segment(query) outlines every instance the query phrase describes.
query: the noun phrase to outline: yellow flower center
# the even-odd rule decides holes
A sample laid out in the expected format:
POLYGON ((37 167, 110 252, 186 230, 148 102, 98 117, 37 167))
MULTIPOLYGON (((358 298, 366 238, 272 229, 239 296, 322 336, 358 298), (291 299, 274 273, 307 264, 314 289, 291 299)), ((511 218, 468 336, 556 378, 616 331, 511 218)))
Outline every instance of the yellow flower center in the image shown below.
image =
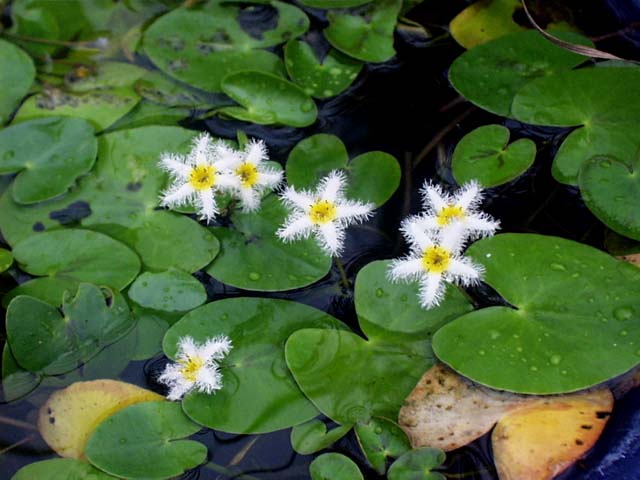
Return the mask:
POLYGON ((447 270, 449 266, 451 257, 450 252, 444 248, 439 246, 431 246, 424 250, 422 260, 424 269, 428 272, 431 273, 441 274, 447 270))
POLYGON ((463 219, 465 215, 462 207, 455 205, 449 205, 441 209, 441 210, 437 216, 437 221, 439 226, 445 226, 449 224, 455 220, 459 220, 463 219))
POLYGON ((311 221, 315 224, 324 224, 328 223, 332 221, 336 218, 337 214, 337 210, 335 204, 327 200, 320 200, 311 207, 309 214, 311 221))
POLYGON ((184 359, 180 359, 178 362, 181 366, 180 372, 184 378, 191 382, 196 382, 199 370, 203 367, 205 363, 201 357, 190 357, 188 356, 184 359))
POLYGON ((243 188, 250 188, 257 183, 258 179, 258 171, 255 165, 250 163, 244 163, 235 170, 236 175, 240 177, 243 188))
POLYGON ((189 182, 194 189, 199 190, 205 190, 211 188, 215 184, 216 178, 216 170, 213 166, 209 165, 196 165, 191 172, 189 179, 189 182))

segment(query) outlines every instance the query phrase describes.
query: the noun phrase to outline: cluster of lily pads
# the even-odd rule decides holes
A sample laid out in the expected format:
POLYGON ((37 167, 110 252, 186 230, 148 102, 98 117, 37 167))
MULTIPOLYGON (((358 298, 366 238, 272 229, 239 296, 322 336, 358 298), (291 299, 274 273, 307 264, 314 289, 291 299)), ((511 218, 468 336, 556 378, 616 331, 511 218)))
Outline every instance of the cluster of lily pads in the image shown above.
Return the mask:
MULTIPOLYGON (((351 157, 339 137, 322 133, 307 136, 295 145, 286 159, 269 160, 265 143, 239 132, 236 139, 216 138, 177 125, 179 120, 212 116, 260 124, 305 127, 315 123, 318 103, 347 90, 367 62, 383 62, 394 56, 393 36, 398 17, 415 2, 396 0, 299 0, 301 7, 281 1, 123 2, 72 0, 62 9, 45 0, 13 0, 12 25, 0 46, 0 125, 0 174, 0 230, 8 248, 0 250, 0 272, 9 271, 21 283, 3 296, 7 339, 2 352, 2 385, 5 401, 25 398, 40 408, 38 427, 43 438, 61 458, 28 464, 12 478, 172 478, 207 462, 207 446, 190 437, 204 428, 235 434, 260 434, 291 428, 292 449, 304 455, 320 453, 352 431, 370 467, 392 480, 445 478, 437 469, 445 462, 444 444, 421 446, 414 440, 404 401, 438 361, 485 387, 521 394, 564 394, 590 388, 640 365, 640 269, 589 246, 556 237, 517 233, 494 234, 499 223, 480 211, 483 190, 513 181, 533 165, 536 145, 526 137, 509 144, 509 128, 490 124, 470 132, 455 147, 451 168, 459 190, 432 179, 423 188, 424 211, 401 224, 411 253, 400 260, 374 260, 359 270, 352 289, 358 324, 351 327, 320 309, 267 295, 319 284, 356 235, 373 210, 385 204, 400 186, 401 169, 394 156, 376 150, 351 157), (172 362, 150 379, 171 399, 116 380, 131 361, 152 359, 161 352, 172 362), (201 279, 208 275, 220 284, 259 294, 221 299, 208 294, 201 279), (327 52, 320 54, 309 28, 312 9, 321 9, 328 25, 322 32, 327 52), (502 298, 500 304, 478 308, 476 287, 481 280, 502 298), (60 59, 62 47, 74 47, 66 59, 60 59), (108 37, 103 30, 120 18, 108 37)), ((468 101, 499 116, 538 126, 572 127, 553 160, 553 175, 559 182, 578 186, 586 204, 611 230, 640 241, 640 215, 632 202, 640 192, 636 170, 640 160, 640 68, 607 62, 581 66, 586 59, 552 44, 533 31, 514 31, 471 48, 451 65, 450 82, 468 101)), ((358 466, 343 454, 321 453, 310 465, 311 479, 363 479, 358 466)), ((331 294, 351 295, 351 284, 344 280, 331 294)), ((590 44, 586 38, 570 33, 557 35, 575 43, 590 44)))

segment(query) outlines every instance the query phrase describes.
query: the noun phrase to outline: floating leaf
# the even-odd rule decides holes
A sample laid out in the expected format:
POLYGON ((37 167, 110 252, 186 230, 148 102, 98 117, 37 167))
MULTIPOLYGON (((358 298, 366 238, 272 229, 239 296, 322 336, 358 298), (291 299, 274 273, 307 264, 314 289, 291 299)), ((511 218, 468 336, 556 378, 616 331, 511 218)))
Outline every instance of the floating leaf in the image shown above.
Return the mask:
MULTIPOLYGON (((101 90, 119 87, 128 87, 133 85, 149 71, 131 63, 108 61, 97 63, 94 68, 89 70, 88 74, 84 74, 76 76, 72 75, 67 75, 66 83, 70 89, 75 92, 86 92, 99 89, 101 90)), ((88 69, 84 65, 78 68, 88 69)))
POLYGON ((13 263, 13 256, 11 252, 5 249, 0 248, 0 273, 4 272, 5 271, 10 268, 10 267, 13 263))
POLYGON ((275 195, 269 195, 263 201, 260 211, 252 213, 244 213, 240 211, 234 211, 231 216, 231 227, 216 227, 211 229, 221 241, 221 252, 211 265, 206 270, 208 274, 226 284, 247 290, 270 291, 283 291, 302 287, 313 283, 325 276, 331 267, 331 258, 324 253, 313 239, 304 240, 292 243, 283 243, 275 234, 276 230, 283 225, 287 213, 286 209, 275 195))
POLYGON ((162 315, 158 312, 145 309, 134 306, 133 311, 134 315, 137 319, 135 330, 136 334, 136 339, 135 352, 133 353, 132 360, 145 360, 150 358, 162 351, 162 340, 170 325, 166 314, 162 315))
POLYGON ((334 318, 318 310, 304 305, 282 300, 254 298, 235 298, 213 302, 198 308, 187 314, 167 332, 163 344, 164 352, 174 359, 179 338, 189 335, 199 342, 221 334, 228 336, 233 342, 233 348, 222 364, 223 388, 214 395, 195 392, 187 395, 182 402, 184 410, 193 420, 210 428, 235 433, 264 433, 289 427, 306 421, 316 416, 318 412, 299 390, 287 368, 284 357, 284 343, 291 333, 302 328, 345 328, 342 324, 334 318))
POLYGON ((6 128, 0 132, 0 174, 19 173, 14 181, 12 192, 14 200, 19 203, 28 204, 40 202, 62 194, 73 185, 78 177, 88 172, 94 164, 97 152, 97 141, 92 127, 83 119, 53 117, 34 120, 6 128))
POLYGON ((350 8, 360 6, 372 2, 372 0, 300 0, 301 4, 308 7, 323 9, 346 8, 350 8))
POLYGON ((356 423, 355 430, 359 444, 368 461, 375 470, 382 476, 387 470, 387 458, 398 458, 405 453, 411 448, 407 437, 397 424, 387 419, 377 417, 373 417, 366 423, 356 423))
POLYGON ((304 455, 308 455, 324 449, 330 446, 345 435, 351 430, 352 425, 344 425, 338 426, 327 432, 327 427, 325 423, 318 419, 313 419, 309 421, 295 426, 291 430, 291 443, 294 450, 298 453, 304 455))
MULTIPOLYGON (((518 91, 530 81, 538 77, 552 77, 563 71, 569 70, 585 61, 585 57, 568 51, 557 46, 545 39, 537 31, 528 31, 509 34, 478 46, 464 53, 453 62, 449 71, 449 78, 456 90, 467 99, 484 109, 502 116, 510 116, 513 99, 518 91)), ((588 40, 576 34, 564 33, 554 33, 561 39, 579 44, 592 45, 588 40)))
POLYGON ((73 459, 54 458, 29 464, 21 468, 10 480, 30 480, 37 479, 58 480, 113 480, 113 477, 104 473, 90 465, 84 462, 73 459))
POLYGON ((388 476, 388 480, 444 480, 448 477, 440 473, 434 472, 432 470, 441 466, 445 460, 445 454, 440 450, 433 448, 425 447, 409 451, 395 461, 389 469, 388 476))
POLYGON ((123 130, 155 125, 178 126, 181 121, 193 117, 194 112, 191 108, 174 107, 170 107, 142 99, 137 103, 135 107, 105 130, 103 133, 109 133, 118 130, 123 130))
MULTIPOLYGON (((553 76, 535 80, 523 87, 513 101, 512 114, 519 120, 530 124, 566 127, 576 127, 564 141, 555 157, 552 170, 554 178, 563 183, 577 184, 580 169, 591 157, 598 155, 609 156, 621 161, 636 158, 640 149, 640 138, 637 127, 640 117, 640 102, 634 99, 640 98, 640 68, 630 67, 609 67, 605 68, 586 68, 574 71, 563 72, 553 76)), ((633 196, 626 201, 633 201, 633 196)))
POLYGON ((178 270, 173 269, 164 272, 156 273, 146 272, 140 275, 131 286, 128 292, 129 298, 141 306, 147 308, 171 312, 176 311, 187 311, 197 307, 204 303, 207 298, 204 286, 195 278, 189 274, 178 270))
POLYGON ((38 428, 43 438, 49 446, 60 456, 80 459, 84 458, 84 451, 87 440, 99 424, 108 417, 130 405, 141 402, 165 400, 160 395, 131 384, 114 380, 96 380, 85 382, 77 382, 62 390, 55 391, 42 406, 39 411, 38 428))
POLYGON ((464 136, 456 146, 452 160, 453 173, 457 183, 461 185, 475 179, 484 187, 492 187, 506 183, 516 178, 522 174, 532 165, 536 155, 536 145, 531 139, 522 138, 508 145, 510 134, 509 129, 500 125, 487 125, 478 128, 464 136))
POLYGON ((493 388, 523 393, 544 394, 569 392, 589 387, 621 374, 640 363, 640 352, 635 342, 640 334, 640 270, 591 247, 560 238, 526 234, 503 234, 474 243, 467 252, 486 267, 485 281, 514 307, 495 306, 471 312, 442 327, 434 337, 433 349, 439 358, 463 375, 493 388), (576 291, 582 292, 580 297, 575 296, 576 291))
POLYGON ((310 474, 312 480, 363 480, 363 477, 357 465, 347 457, 338 453, 325 453, 316 458, 310 465, 310 474))
POLYGON ((402 0, 379 0, 371 3, 359 11, 357 15, 346 11, 330 11, 328 17, 330 24, 324 31, 325 37, 333 47, 352 57, 362 61, 375 63, 387 61, 395 55, 395 51, 393 47, 393 35, 398 15, 402 6, 402 0))
POLYGON ((279 124, 296 127, 304 127, 314 123, 317 115, 317 108, 312 99, 298 86, 272 74, 255 71, 244 71, 230 74, 223 78, 221 85, 222 91, 242 106, 240 107, 234 106, 220 108, 219 112, 230 117, 259 124, 279 124))
POLYGON ((312 47, 306 42, 293 40, 285 46, 285 64, 290 77, 297 84, 309 95, 321 99, 335 96, 347 89, 353 82, 362 68, 364 64, 347 56, 336 50, 330 50, 322 60, 318 59, 312 47))
POLYGON ((192 88, 187 85, 174 80, 158 71, 147 72, 147 74, 135 83, 135 89, 142 97, 159 104, 178 107, 201 108, 211 108, 216 106, 233 104, 233 102, 221 95, 207 94, 199 90, 192 88))
POLYGON ((4 40, 0 40, 0 63, 3 67, 0 73, 0 90, 2 94, 0 97, 0 126, 6 123, 15 109, 27 94, 35 78, 35 67, 30 57, 22 50, 16 46, 4 40))
POLYGON ((2 352, 2 385, 3 401, 10 402, 17 400, 33 391, 40 383, 42 379, 41 375, 25 370, 19 366, 12 354, 8 343, 5 342, 2 352))
POLYGON ((29 371, 53 375, 70 371, 92 358, 104 348, 122 337, 133 328, 134 323, 125 300, 121 295, 113 293, 105 294, 100 288, 90 284, 80 284, 76 296, 66 295, 62 302, 63 315, 51 305, 29 296, 18 296, 11 301, 7 310, 6 320, 7 336, 11 351, 19 365, 29 371))
POLYGON ((135 404, 117 412, 99 424, 89 439, 85 453, 91 464, 112 475, 127 478, 152 478, 156 479, 174 477, 201 464, 207 458, 207 447, 199 442, 181 439, 194 434, 200 430, 200 426, 190 421, 184 414, 179 403, 161 402, 154 401, 135 404))
POLYGON ((375 151, 366 153, 349 160, 345 146, 339 138, 333 135, 325 134, 317 134, 300 141, 292 150, 286 164, 286 174, 288 183, 297 188, 313 189, 321 179, 331 171, 337 169, 342 169, 346 171, 349 177, 349 186, 346 192, 347 198, 373 203, 377 206, 384 204, 393 194, 399 186, 401 173, 397 160, 392 156, 384 152, 375 151))

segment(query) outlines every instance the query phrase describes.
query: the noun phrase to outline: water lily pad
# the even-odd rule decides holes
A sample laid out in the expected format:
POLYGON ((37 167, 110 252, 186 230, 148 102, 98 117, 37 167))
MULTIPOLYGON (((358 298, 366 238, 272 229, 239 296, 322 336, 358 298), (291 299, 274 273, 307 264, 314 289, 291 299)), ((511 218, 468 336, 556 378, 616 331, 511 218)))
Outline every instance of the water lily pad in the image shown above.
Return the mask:
POLYGON ((149 72, 135 83, 135 89, 142 97, 159 104, 177 107, 202 108, 210 108, 221 105, 233 105, 232 101, 222 95, 208 94, 199 90, 192 88, 169 77, 158 71, 149 72))
POLYGON ((81 179, 78 186, 62 198, 31 206, 21 206, 13 202, 9 190, 0 199, 0 227, 6 240, 12 245, 40 232, 79 224, 86 228, 100 231, 127 244, 137 252, 147 270, 162 271, 173 267, 189 272, 197 271, 210 263, 219 250, 219 242, 207 229, 188 217, 156 209, 159 202, 159 195, 167 181, 167 175, 156 166, 160 155, 166 151, 180 153, 188 152, 194 132, 175 127, 153 126, 115 132, 100 137, 98 161, 93 171, 81 179))
POLYGON ((347 198, 373 203, 377 206, 384 204, 393 194, 399 186, 401 174, 399 165, 395 157, 380 151, 368 152, 349 160, 345 146, 338 137, 328 134, 317 134, 300 141, 292 150, 286 164, 286 174, 288 183, 297 188, 313 189, 318 184, 319 180, 331 171, 337 169, 343 169, 349 177, 349 184, 346 194, 347 198))
POLYGON ((351 58, 334 49, 330 50, 322 60, 319 59, 309 43, 294 40, 288 43, 285 48, 285 64, 290 77, 297 84, 308 94, 319 99, 329 98, 337 95, 347 89, 354 81, 363 66, 362 62, 351 58))
POLYGON ((355 7, 366 4, 372 2, 372 0, 299 0, 301 4, 308 7, 323 9, 344 8, 348 8, 355 7))
POLYGON ((524 86, 513 101, 513 115, 519 120, 530 124, 566 127, 580 127, 573 130, 562 144, 554 160, 552 171, 555 178, 562 183, 577 184, 580 168, 594 155, 605 155, 624 161, 636 158, 640 149, 640 136, 637 127, 640 117, 640 102, 632 100, 640 97, 640 68, 616 67, 588 68, 560 73, 554 76, 538 79, 524 86))
POLYGON ((221 85, 223 92, 241 105, 241 107, 233 106, 219 109, 220 113, 236 119, 261 124, 279 124, 296 127, 304 127, 314 123, 317 115, 317 109, 315 103, 300 87, 277 76, 267 73, 255 71, 245 71, 230 74, 223 78, 221 85))
POLYGON ((232 224, 228 227, 216 227, 211 229, 220 240, 221 244, 220 254, 206 270, 208 274, 226 284, 248 290, 271 291, 283 291, 302 287, 313 283, 322 278, 328 273, 331 266, 331 258, 324 253, 313 239, 304 240, 292 243, 283 243, 274 233, 283 224, 287 213, 286 209, 275 195, 269 195, 263 201, 260 211, 252 213, 244 213, 240 211, 234 211, 231 216, 232 224))
POLYGON ((88 172, 94 164, 97 152, 97 141, 92 127, 85 120, 73 118, 51 117, 26 122, 0 130, 0 174, 19 173, 14 181, 12 192, 15 201, 24 204, 36 203, 62 194, 73 185, 78 177, 88 172))
POLYGON ((5 124, 13 112, 28 92, 35 78, 35 67, 31 58, 22 50, 13 44, 0 39, 0 62, 3 66, 0 76, 0 89, 3 93, 0 97, 0 125, 5 124))
POLYGON ((338 426, 328 431, 325 423, 318 419, 313 419, 309 421, 295 426, 291 430, 291 445, 296 452, 304 455, 308 455, 324 449, 330 446, 345 435, 351 430, 352 425, 344 425, 338 426))
POLYGON ((8 250, 0 248, 0 273, 1 273, 7 270, 13 263, 13 257, 12 253, 8 250))
POLYGON ((322 312, 304 305, 282 300, 254 298, 233 298, 210 303, 190 312, 168 331, 163 342, 164 352, 174 359, 179 338, 188 335, 201 342, 208 338, 222 334, 226 335, 233 341, 233 348, 222 364, 223 388, 212 395, 195 392, 187 395, 182 402, 184 410, 193 420, 210 428, 235 433, 264 433, 289 427, 314 418, 318 412, 300 391, 286 366, 284 355, 284 343, 291 333, 302 328, 325 328, 330 329, 345 328, 338 320, 322 312))
POLYGON ((395 458, 399 457, 411 449, 408 438, 398 425, 390 420, 378 417, 373 417, 366 423, 356 423, 355 430, 359 444, 367 460, 376 471, 382 476, 387 470, 387 462, 388 458, 395 458))
POLYGON ((207 456, 207 447, 199 442, 182 439, 199 431, 201 427, 190 420, 182 411, 180 404, 176 403, 153 401, 135 404, 117 412, 98 425, 87 443, 85 454, 91 463, 109 474, 125 478, 163 479, 178 476, 204 462, 207 456))
POLYGON ((308 29, 309 19, 298 7, 274 0, 266 5, 262 2, 245 2, 256 4, 243 8, 234 4, 211 1, 200 7, 177 9, 159 18, 144 33, 144 49, 154 63, 167 74, 186 83, 210 92, 220 92, 222 79, 228 74, 242 70, 262 71, 277 75, 284 75, 283 64, 277 55, 261 49, 282 43, 303 33, 308 29), (263 18, 256 27, 258 32, 245 31, 240 19, 259 9, 272 9, 277 16, 277 23, 272 29, 266 25, 263 18))
MULTIPOLYGON (((371 320, 364 317, 360 309, 363 303, 370 302, 379 305, 385 303, 397 313, 399 304, 408 309, 418 309, 418 296, 409 296, 401 303, 402 296, 406 294, 406 286, 389 283, 384 274, 383 297, 378 296, 378 283, 359 279, 362 272, 356 281, 356 309, 361 327, 368 340, 348 331, 324 330, 315 328, 299 330, 291 335, 286 346, 286 357, 288 366, 302 390, 321 412, 340 424, 367 423, 373 415, 395 419, 404 400, 422 375, 434 362, 429 344, 431 336, 437 327, 470 310, 469 304, 459 291, 450 290, 440 308, 421 312, 419 321, 421 326, 408 333, 396 329, 393 316, 371 320)), ((387 269, 388 262, 375 262, 373 267, 383 271, 387 269)))
POLYGON ((177 311, 186 311, 198 307, 206 301, 207 297, 204 287, 196 278, 183 271, 173 269, 164 272, 156 273, 146 272, 140 275, 131 286, 128 292, 129 298, 141 306, 147 308, 172 312, 177 311))
POLYGON ((347 457, 338 453, 325 453, 316 458, 310 465, 310 474, 312 480, 365 480, 357 465, 347 457))
POLYGON ((41 375, 26 370, 19 366, 12 354, 8 344, 6 341, 2 351, 2 385, 3 401, 8 402, 12 402, 25 396, 38 387, 42 379, 41 375))
POLYGON ((519 393, 542 394, 570 392, 589 387, 621 374, 640 363, 640 351, 635 341, 640 334, 640 270, 591 247, 559 238, 528 234, 503 234, 474 243, 467 252, 486 267, 485 281, 514 307, 495 306, 468 313, 441 328, 434 337, 433 348, 438 357, 461 374, 490 387, 519 393))
POLYGON ((500 125, 487 125, 478 128, 464 136, 457 145, 453 155, 452 164, 453 173, 456 180, 460 185, 475 179, 484 187, 492 187, 506 183, 516 178, 522 174, 532 165, 536 155, 536 145, 531 139, 522 138, 508 145, 510 134, 509 129, 500 125))
POLYGON ((43 438, 52 450, 61 456, 79 459, 84 459, 84 450, 87 440, 98 425, 108 417, 132 404, 150 401, 163 401, 163 397, 155 393, 132 384, 114 380, 96 380, 85 382, 77 382, 62 390, 55 391, 39 409, 38 428, 43 438))
POLYGON ((109 133, 118 130, 123 130, 136 128, 153 125, 179 126, 180 122, 188 118, 192 118, 195 112, 192 108, 178 107, 172 107, 155 103, 146 99, 142 99, 137 103, 135 107, 122 117, 112 124, 102 133, 109 133))
POLYGON ((128 87, 133 85, 149 71, 131 63, 109 61, 105 61, 97 64, 90 69, 83 65, 77 68, 85 70, 80 70, 81 75, 73 75, 67 74, 66 83, 70 90, 77 92, 85 92, 98 89, 103 90, 118 87, 128 87))
POLYGON ((60 480, 113 480, 113 477, 97 469, 85 462, 68 458, 55 458, 29 464, 21 468, 10 480, 31 480, 35 479, 60 480))
POLYGON ((8 307, 6 323, 8 343, 18 364, 28 371, 54 375, 70 371, 92 358, 104 348, 120 339, 134 327, 134 320, 123 297, 119 293, 105 292, 92 284, 81 284, 75 296, 65 295, 62 308, 64 315, 51 305, 29 296, 19 296, 13 299, 8 307))
POLYGON ((347 11, 330 11, 328 17, 330 24, 324 31, 325 36, 333 47, 352 57, 362 61, 375 63, 387 61, 395 55, 393 44, 393 35, 398 15, 402 6, 402 0, 378 0, 358 10, 358 14, 354 14, 347 11))
POLYGON ((412 450, 406 453, 395 461, 389 469, 388 476, 389 480, 444 480, 448 477, 440 473, 431 471, 441 466, 445 460, 445 454, 440 450, 434 448, 424 447, 418 449, 412 450))
POLYGON ((162 351, 162 340, 166 332, 170 326, 170 317, 174 322, 178 319, 172 319, 172 315, 181 315, 180 313, 169 315, 159 312, 138 307, 134 305, 132 308, 133 313, 137 320, 135 328, 136 339, 135 350, 132 356, 132 360, 145 360, 150 358, 162 351))
MULTIPOLYGON (((513 99, 520 89, 530 81, 538 77, 551 77, 585 62, 585 57, 568 51, 548 41, 536 31, 527 31, 508 34, 478 46, 464 53, 453 62, 449 71, 449 78, 455 89, 467 99, 484 109, 502 116, 510 116, 513 99)), ((584 45, 593 46, 588 40, 576 34, 553 32, 563 40, 584 45)))

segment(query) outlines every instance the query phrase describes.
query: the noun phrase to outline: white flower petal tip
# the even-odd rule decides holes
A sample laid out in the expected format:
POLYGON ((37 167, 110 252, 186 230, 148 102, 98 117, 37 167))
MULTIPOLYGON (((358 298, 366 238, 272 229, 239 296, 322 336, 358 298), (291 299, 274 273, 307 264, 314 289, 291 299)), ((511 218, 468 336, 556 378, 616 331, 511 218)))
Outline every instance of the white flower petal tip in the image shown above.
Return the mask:
POLYGON ((344 199, 347 180, 344 173, 339 171, 332 171, 320 181, 316 189, 312 191, 306 190, 298 190, 290 186, 283 189, 280 194, 281 200, 291 211, 284 224, 276 233, 281 240, 288 242, 308 237, 313 234, 321 248, 329 255, 336 256, 340 254, 344 248, 345 230, 350 225, 364 222, 372 216, 375 204, 344 199))
POLYGON ((189 336, 182 337, 179 341, 176 356, 177 361, 167 365, 164 371, 158 378, 159 382, 169 387, 169 392, 167 396, 168 400, 179 400, 187 393, 193 390, 208 394, 211 394, 222 388, 222 375, 219 369, 218 361, 222 360, 232 349, 232 343, 228 337, 221 335, 207 340, 202 344, 198 344, 189 336))

